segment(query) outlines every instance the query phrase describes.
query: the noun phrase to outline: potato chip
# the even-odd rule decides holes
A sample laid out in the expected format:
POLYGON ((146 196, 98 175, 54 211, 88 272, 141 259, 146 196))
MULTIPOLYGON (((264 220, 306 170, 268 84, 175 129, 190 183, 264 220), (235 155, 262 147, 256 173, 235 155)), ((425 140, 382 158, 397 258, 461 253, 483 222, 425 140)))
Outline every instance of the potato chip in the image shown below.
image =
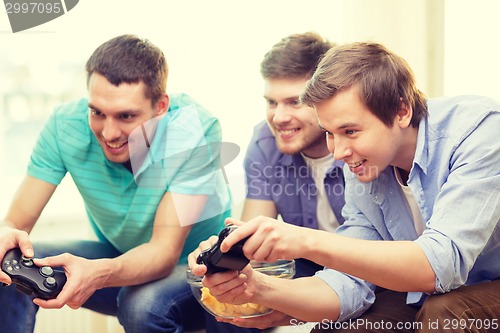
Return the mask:
POLYGON ((271 311, 268 307, 259 305, 254 303, 248 303, 237 305, 226 303, 222 303, 217 301, 215 297, 211 295, 209 289, 205 287, 201 287, 201 302, 210 310, 217 315, 224 317, 243 317, 259 315, 266 313, 271 311))

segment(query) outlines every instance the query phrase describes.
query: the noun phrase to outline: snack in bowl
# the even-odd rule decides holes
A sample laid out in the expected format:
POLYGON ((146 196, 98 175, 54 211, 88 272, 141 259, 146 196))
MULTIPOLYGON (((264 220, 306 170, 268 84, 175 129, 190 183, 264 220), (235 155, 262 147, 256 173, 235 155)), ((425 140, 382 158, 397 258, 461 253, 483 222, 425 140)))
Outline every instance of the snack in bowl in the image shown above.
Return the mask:
POLYGON ((222 317, 247 317, 269 313, 272 310, 267 307, 252 303, 247 303, 239 305, 235 305, 227 303, 221 303, 216 300, 216 298, 211 295, 209 290, 205 287, 201 287, 201 303, 211 311, 208 311, 214 313, 222 317))
MULTIPOLYGON (((208 289, 202 285, 201 281, 203 277, 194 275, 189 269, 187 272, 187 280, 195 297, 205 310, 215 316, 225 318, 248 318, 261 316, 272 312, 273 310, 265 306, 252 303, 248 303, 237 305, 218 302, 210 293, 208 289)), ((253 261, 249 262, 255 270, 265 274, 279 278, 291 279, 295 274, 295 264, 294 260, 279 260, 273 263, 268 263, 253 261)))

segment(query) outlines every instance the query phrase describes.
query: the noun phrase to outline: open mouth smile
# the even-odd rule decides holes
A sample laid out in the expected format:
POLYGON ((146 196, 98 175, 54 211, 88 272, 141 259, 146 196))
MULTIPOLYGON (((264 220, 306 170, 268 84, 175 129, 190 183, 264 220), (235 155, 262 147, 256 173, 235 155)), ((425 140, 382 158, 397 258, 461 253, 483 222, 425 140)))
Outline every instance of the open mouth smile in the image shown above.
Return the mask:
POLYGON ((113 143, 107 142, 105 143, 109 148, 114 149, 118 149, 124 146, 127 142, 119 143, 113 143))
POLYGON ((112 154, 120 154, 125 150, 128 143, 128 141, 118 143, 114 142, 107 142, 103 141, 104 145, 107 151, 112 154))
POLYGON ((359 161, 354 163, 346 163, 348 164, 350 168, 354 169, 362 165, 366 160, 361 160, 363 161, 359 161))
POLYGON ((300 131, 300 128, 295 128, 291 129, 277 129, 277 131, 279 134, 281 138, 286 139, 293 137, 296 133, 300 131))
POLYGON ((289 135, 294 133, 298 131, 298 129, 289 129, 285 130, 278 130, 279 133, 283 135, 289 135))

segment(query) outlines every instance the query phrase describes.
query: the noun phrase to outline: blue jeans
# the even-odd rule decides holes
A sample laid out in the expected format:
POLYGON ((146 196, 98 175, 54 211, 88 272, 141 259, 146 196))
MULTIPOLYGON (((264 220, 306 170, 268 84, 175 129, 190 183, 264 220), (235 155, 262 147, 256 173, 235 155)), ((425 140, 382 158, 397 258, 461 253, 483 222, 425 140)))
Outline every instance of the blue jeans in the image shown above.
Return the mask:
MULTIPOLYGON (((188 265, 179 265, 168 277, 141 285, 118 288, 106 288, 96 291, 82 307, 108 315, 115 315, 127 333, 161 332, 180 333, 187 331, 199 329, 204 327, 204 311, 194 297, 187 282, 185 272, 188 265)), ((0 288, 0 322, 2 332, 17 333, 29 333, 34 331, 35 317, 38 308, 28 296, 17 291, 14 286, 0 288)), ((75 240, 56 244, 34 243, 35 255, 39 258, 56 255, 66 252, 89 259, 108 258, 116 257, 121 254, 108 243, 93 241, 81 241, 75 240)))

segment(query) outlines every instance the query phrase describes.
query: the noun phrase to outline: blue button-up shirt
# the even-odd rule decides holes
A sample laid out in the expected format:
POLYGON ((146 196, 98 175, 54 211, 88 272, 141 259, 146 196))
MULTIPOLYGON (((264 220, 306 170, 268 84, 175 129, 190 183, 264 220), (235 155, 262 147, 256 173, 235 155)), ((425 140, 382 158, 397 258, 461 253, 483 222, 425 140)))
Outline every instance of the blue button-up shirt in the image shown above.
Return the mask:
MULTIPOLYGON (((311 171, 300 154, 286 155, 280 152, 276 145, 275 139, 265 120, 256 126, 246 154, 244 163, 247 186, 247 198, 252 199, 269 200, 274 202, 278 212, 287 223, 317 229, 318 225, 317 216, 317 191, 311 171)), ((343 162, 336 160, 327 171, 324 181, 324 185, 330 204, 338 222, 342 224, 344 219, 341 212, 344 205, 344 184, 342 168, 343 162)))
MULTIPOLYGON (((377 179, 370 183, 361 183, 346 167, 344 171, 346 184, 346 205, 343 211, 346 222, 336 230, 341 235, 370 240, 413 240, 421 247, 436 275, 436 293, 444 293, 464 285, 494 280, 500 278, 500 230, 498 226, 500 217, 500 142, 497 137, 500 126, 500 105, 487 98, 474 96, 428 100, 429 117, 419 123, 416 151, 408 182, 426 224, 426 229, 420 237, 416 233, 409 208, 391 167, 383 171, 377 179)), ((358 317, 375 301, 374 286, 364 281, 330 269, 326 269, 316 274, 335 290, 341 301, 340 321, 358 317)), ((421 299, 422 293, 409 293, 407 303, 416 303, 421 299)))

